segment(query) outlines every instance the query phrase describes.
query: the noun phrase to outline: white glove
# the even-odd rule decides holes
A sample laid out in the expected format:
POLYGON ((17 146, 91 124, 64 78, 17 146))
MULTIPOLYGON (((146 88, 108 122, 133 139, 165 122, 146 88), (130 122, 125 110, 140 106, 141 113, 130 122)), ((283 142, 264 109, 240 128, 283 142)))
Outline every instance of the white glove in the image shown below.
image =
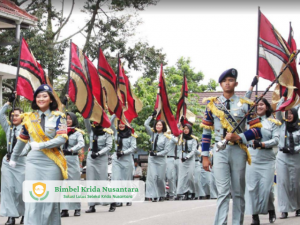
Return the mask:
POLYGON ((15 168, 16 166, 16 162, 11 160, 9 162, 9 166, 15 168))
POLYGON ((39 145, 37 142, 30 142, 31 150, 40 150, 39 145))

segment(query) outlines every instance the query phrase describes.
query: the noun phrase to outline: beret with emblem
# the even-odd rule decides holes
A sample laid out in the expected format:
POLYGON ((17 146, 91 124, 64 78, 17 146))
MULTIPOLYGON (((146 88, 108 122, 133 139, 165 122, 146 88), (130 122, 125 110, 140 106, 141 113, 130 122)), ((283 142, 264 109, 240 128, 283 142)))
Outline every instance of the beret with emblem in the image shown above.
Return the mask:
POLYGON ((225 71, 220 75, 219 79, 219 83, 220 83, 227 77, 232 77, 236 79, 237 79, 238 73, 236 69, 232 68, 230 69, 229 69, 225 71))
POLYGON ((42 85, 38 87, 34 93, 34 98, 37 98, 35 97, 39 94, 37 93, 44 92, 51 92, 52 94, 52 89, 49 85, 45 84, 42 84, 42 85))

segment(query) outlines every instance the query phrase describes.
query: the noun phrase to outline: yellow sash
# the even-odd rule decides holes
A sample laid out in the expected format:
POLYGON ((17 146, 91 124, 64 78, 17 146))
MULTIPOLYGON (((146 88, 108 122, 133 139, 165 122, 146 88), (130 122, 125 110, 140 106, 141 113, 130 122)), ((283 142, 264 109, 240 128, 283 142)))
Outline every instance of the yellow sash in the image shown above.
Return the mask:
MULTIPOLYGON (((50 140, 45 134, 41 127, 39 122, 38 119, 38 115, 35 111, 34 113, 25 113, 24 116, 23 123, 29 134, 33 139, 36 143, 46 142, 50 140)), ((68 178, 67 168, 67 164, 66 160, 64 156, 58 149, 59 148, 52 148, 50 149, 42 149, 41 151, 49 158, 54 161, 56 165, 60 168, 64 179, 68 178)))

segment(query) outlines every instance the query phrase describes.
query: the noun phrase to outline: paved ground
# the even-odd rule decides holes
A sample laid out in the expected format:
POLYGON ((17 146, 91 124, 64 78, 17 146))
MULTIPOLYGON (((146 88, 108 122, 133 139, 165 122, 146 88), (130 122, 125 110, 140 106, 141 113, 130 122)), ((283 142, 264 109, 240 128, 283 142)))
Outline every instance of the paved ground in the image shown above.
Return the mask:
MULTIPOLYGON (((73 217, 73 211, 70 211, 70 217, 66 218, 62 218, 62 225, 104 224, 115 225, 194 225, 209 225, 213 224, 216 205, 216 200, 197 200, 192 201, 169 201, 153 203, 151 202, 135 203, 130 207, 123 206, 118 208, 114 213, 108 213, 108 207, 100 206, 96 206, 96 213, 89 214, 83 213, 89 207, 84 203, 82 206, 82 215, 79 217, 73 217)), ((289 218, 285 220, 277 219, 275 224, 290 225, 300 225, 300 217, 294 217, 294 213, 290 213, 289 218)), ((261 221, 261 225, 269 224, 268 218, 267 214, 260 217, 261 221)), ((247 225, 251 225, 251 216, 247 215, 246 214, 244 224, 247 225)), ((0 225, 4 224, 7 218, 0 217, 0 225)), ((231 212, 229 216, 228 224, 231 224, 231 212)), ((16 224, 19 224, 19 220, 16 220, 16 224)), ((279 213, 277 211, 277 217, 279 217, 279 213)))

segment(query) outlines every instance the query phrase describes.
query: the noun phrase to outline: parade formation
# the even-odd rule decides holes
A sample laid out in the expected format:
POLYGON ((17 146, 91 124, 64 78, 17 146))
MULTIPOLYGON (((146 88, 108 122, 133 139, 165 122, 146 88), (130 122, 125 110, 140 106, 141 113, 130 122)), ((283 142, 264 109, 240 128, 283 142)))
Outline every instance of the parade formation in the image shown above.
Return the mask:
MULTIPOLYGON (((235 68, 225 68, 220 71, 218 82, 222 90, 221 95, 204 98, 205 112, 200 124, 195 124, 188 111, 188 80, 184 74, 182 78, 182 87, 175 117, 171 109, 162 64, 160 70, 157 96, 153 113, 144 121, 143 128, 149 139, 149 149, 144 149, 147 153, 147 173, 145 183, 145 200, 154 206, 160 202, 189 200, 218 199, 214 221, 215 225, 229 224, 228 217, 230 199, 232 199, 232 225, 244 225, 244 214, 253 216, 251 225, 260 225, 260 215, 269 215, 269 223, 275 223, 277 218, 286 219, 292 214, 300 217, 300 123, 298 114, 300 85, 296 67, 296 58, 299 52, 295 47, 293 37, 287 42, 280 35, 263 14, 259 11, 258 58, 257 72, 245 96, 237 96, 235 91, 241 76, 235 68), (270 85, 260 97, 254 89, 258 86, 260 78, 269 79, 270 85), (265 95, 275 83, 278 91, 273 96, 273 103, 266 100, 265 95), (202 136, 195 135, 194 126, 201 126, 202 136), (270 57, 270 54, 283 60, 279 62, 270 57), (255 91, 256 101, 249 100, 255 91), (277 184, 277 196, 273 189, 277 184), (275 214, 280 211, 280 217, 275 214), (275 197, 278 203, 276 208, 275 197)), ((65 217, 73 216, 82 217, 81 202, 24 202, 22 196, 22 181, 44 181, 59 180, 78 181, 82 179, 79 157, 80 151, 87 146, 86 167, 86 181, 121 181, 142 180, 143 173, 138 160, 134 155, 139 147, 137 141, 139 137, 130 122, 137 117, 142 107, 146 107, 134 94, 119 57, 116 72, 112 69, 99 46, 97 68, 77 45, 70 41, 70 56, 66 95, 58 96, 42 67, 34 57, 24 37, 20 41, 20 50, 15 90, 0 111, 0 124, 6 135, 7 145, 7 153, 3 158, 1 170, 1 195, 0 216, 7 217, 6 225, 22 224, 29 225, 62 225, 65 217), (26 112, 14 105, 19 98, 31 100, 31 109, 26 112), (79 117, 83 121, 86 132, 79 127, 79 117), (72 113, 70 103, 76 108, 72 113), (111 158, 111 173, 108 172, 111 158), (7 113, 11 105, 11 111, 7 113)), ((135 202, 88 202, 89 209, 83 213, 93 213, 104 208, 99 206, 107 206, 109 212, 117 214, 123 205, 134 207, 135 202)))

